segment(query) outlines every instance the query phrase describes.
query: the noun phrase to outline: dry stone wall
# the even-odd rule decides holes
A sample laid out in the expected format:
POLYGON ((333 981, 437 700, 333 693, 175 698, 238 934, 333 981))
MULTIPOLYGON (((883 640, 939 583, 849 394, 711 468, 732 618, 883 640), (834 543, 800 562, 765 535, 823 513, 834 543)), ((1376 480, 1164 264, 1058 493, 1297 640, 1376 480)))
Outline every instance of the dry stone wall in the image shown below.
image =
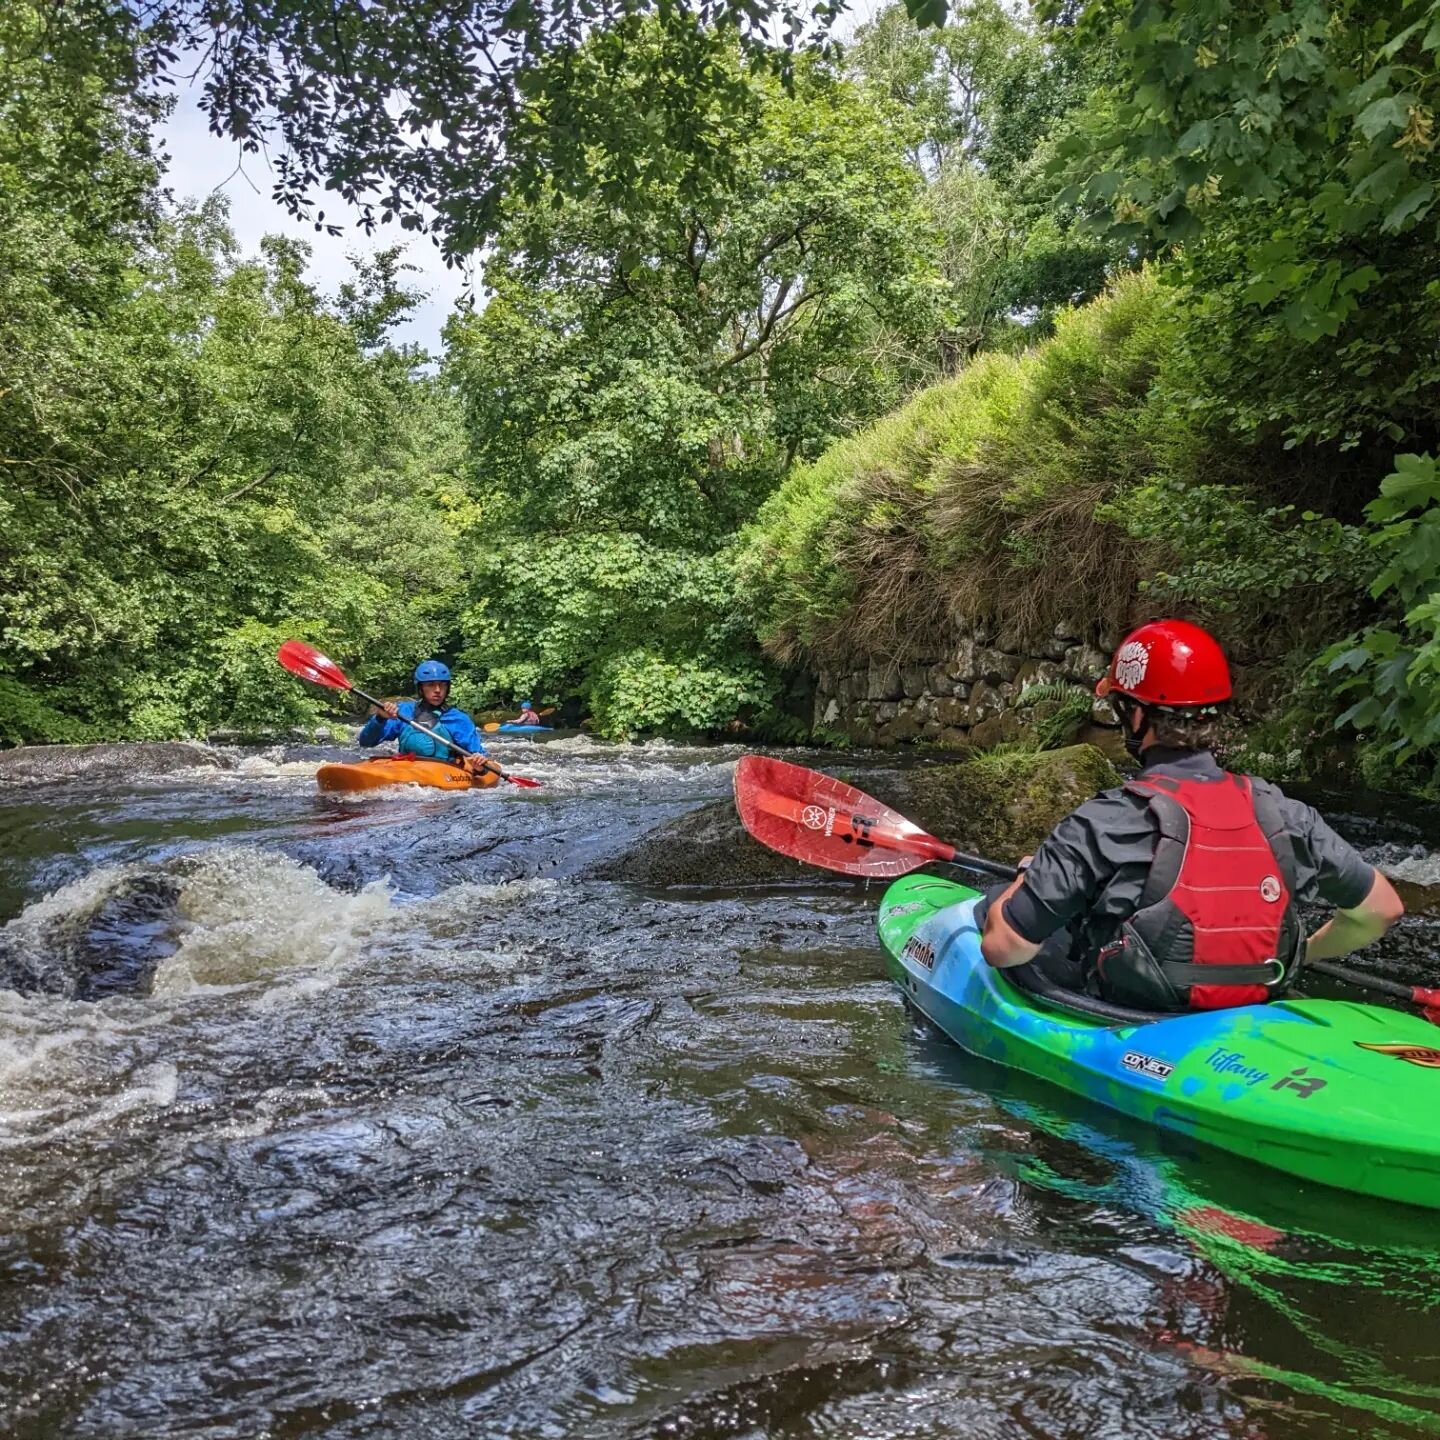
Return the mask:
MULTIPOLYGON (((985 748, 1020 737, 1025 715, 1015 704, 1027 686, 1067 681, 1090 689, 1104 670, 1118 637, 1062 622, 1045 643, 1024 645, 1002 631, 977 624, 947 646, 945 653, 913 660, 874 656, 850 669, 821 667, 817 676, 813 724, 846 734, 854 743, 883 746, 923 741, 951 748, 985 748)), ((1091 716, 1096 726, 1113 727, 1118 723, 1107 701, 1096 701, 1091 716)))

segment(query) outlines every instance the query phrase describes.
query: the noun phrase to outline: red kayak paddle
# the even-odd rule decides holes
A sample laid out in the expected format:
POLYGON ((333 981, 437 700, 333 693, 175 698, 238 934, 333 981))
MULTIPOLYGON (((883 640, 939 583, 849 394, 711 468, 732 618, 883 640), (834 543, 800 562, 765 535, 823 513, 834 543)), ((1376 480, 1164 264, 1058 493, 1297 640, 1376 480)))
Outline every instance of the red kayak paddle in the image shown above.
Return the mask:
POLYGON ((1017 872, 1011 867, 959 851, 857 789, 833 777, 769 757, 746 754, 737 764, 734 779, 735 803, 745 829, 764 845, 792 858, 848 874, 895 878, 932 861, 1009 879, 1017 872))

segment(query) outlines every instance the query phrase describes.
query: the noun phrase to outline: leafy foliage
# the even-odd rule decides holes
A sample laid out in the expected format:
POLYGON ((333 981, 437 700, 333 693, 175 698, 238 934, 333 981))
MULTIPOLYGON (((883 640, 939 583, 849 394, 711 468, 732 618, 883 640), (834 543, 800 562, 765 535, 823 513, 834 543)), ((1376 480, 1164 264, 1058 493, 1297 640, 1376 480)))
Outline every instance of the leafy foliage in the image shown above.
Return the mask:
POLYGON ((1112 235, 1186 245, 1177 279, 1189 293, 1192 315, 1186 338, 1190 402, 1218 425, 1261 440, 1278 428, 1292 445, 1316 443, 1369 450, 1372 480, 1384 471, 1376 442, 1434 444, 1440 379, 1432 215, 1438 173, 1432 114, 1440 89, 1440 6, 1392 0, 1361 6, 1321 7, 1301 0, 1261 8, 1227 0, 1199 8, 1097 0, 1085 9, 1081 31, 1093 40, 1123 34, 1124 75, 1059 148, 1079 177, 1069 193, 1112 235))
POLYGON ((446 589, 458 583, 454 534, 436 497, 447 485, 464 494, 458 414, 443 387, 414 373, 418 357, 385 348, 384 332, 409 303, 397 254, 381 254, 332 306, 306 284, 304 246, 271 239, 256 259, 239 259, 221 202, 167 212, 145 120, 100 71, 85 86, 44 52, 39 14, 6 10, 0 125, 0 521, 0 727, 9 739, 72 738, 85 733, 154 738, 227 724, 262 730, 315 719, 315 698, 276 680, 273 647, 286 630, 334 641, 351 660, 381 654, 395 671, 449 628, 446 589), (50 181, 58 170, 84 162, 91 172, 50 181))
POLYGON ((1338 693, 1353 701, 1335 723, 1380 737, 1399 760, 1440 746, 1440 572, 1440 468, 1431 455, 1406 454, 1397 457, 1396 470, 1383 481, 1379 495, 1365 510, 1373 528, 1367 539, 1383 565, 1370 588, 1371 597, 1392 602, 1397 618, 1373 625, 1335 645, 1322 658, 1338 693))
POLYGON ((846 64, 870 93, 886 105, 893 125, 907 137, 911 161, 927 179, 926 198, 943 241, 942 268, 951 289, 950 317, 944 341, 950 369, 984 347, 1046 334, 1056 309, 1095 297, 1109 274, 1134 266, 1135 257, 1123 246, 1080 231, 1073 210, 1057 204, 1059 185, 1045 171, 1054 144, 1073 122, 1108 57, 1057 41, 993 0, 971 0, 953 9, 947 25, 920 29, 900 3, 888 6, 858 32, 846 64))
POLYGON ((817 454, 835 434, 896 404, 907 383, 930 372, 943 291, 918 190, 898 138, 854 88, 819 67, 806 67, 793 97, 766 87, 754 129, 736 150, 733 183, 713 204, 696 208, 677 187, 665 212, 638 217, 573 199, 517 212, 485 274, 493 297, 482 313, 451 324, 449 368, 465 398, 473 453, 488 496, 472 606, 465 622, 466 657, 496 691, 579 688, 608 734, 675 724, 708 729, 766 703, 777 689, 736 612, 726 545, 795 458, 817 454))
MULTIPOLYGON (((59 62, 85 67, 77 46, 88 32, 114 38, 118 49, 133 56, 134 85, 153 89, 195 69, 196 56, 212 128, 237 140, 246 152, 272 156, 276 194, 294 213, 334 227, 314 205, 321 185, 361 209, 366 226, 394 217, 409 230, 434 225, 449 255, 463 255, 497 231, 507 203, 538 204, 552 190, 638 213, 673 187, 697 203, 729 176, 732 147, 753 119, 754 93, 730 60, 737 49, 754 69, 788 78, 798 50, 821 47, 840 5, 789 0, 592 0, 412 0, 399 8, 333 4, 328 0, 156 0, 142 8, 116 0, 77 0, 52 8, 49 50, 59 62)), ((914 0, 929 22, 944 17, 944 4, 914 0)))

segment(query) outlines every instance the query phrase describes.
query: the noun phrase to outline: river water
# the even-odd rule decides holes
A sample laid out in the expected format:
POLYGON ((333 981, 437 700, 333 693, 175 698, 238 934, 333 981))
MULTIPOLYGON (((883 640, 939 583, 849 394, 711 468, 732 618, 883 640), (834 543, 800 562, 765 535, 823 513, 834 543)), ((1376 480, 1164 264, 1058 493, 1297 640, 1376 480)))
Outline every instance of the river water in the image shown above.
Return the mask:
MULTIPOLYGON (((0 1434, 18 1437, 1049 1437, 1276 1439, 1440 1435, 1440 1216, 1310 1188, 1215 1154, 1170 1155, 1149 1132, 960 1052, 909 1015, 884 977, 872 923, 878 891, 820 875, 800 889, 643 891, 585 875, 666 820, 727 793, 736 750, 606 746, 564 737, 501 752, 545 788, 450 795, 408 788, 347 799, 316 794, 313 751, 235 753, 232 766, 122 781, 7 784, 0 792, 0 920, 0 1051, 0 1434)), ((1378 856, 1424 869, 1433 842, 1406 820, 1348 817, 1340 827, 1378 856)), ((1375 963, 1419 978, 1432 950, 1432 921, 1412 921, 1375 963)))

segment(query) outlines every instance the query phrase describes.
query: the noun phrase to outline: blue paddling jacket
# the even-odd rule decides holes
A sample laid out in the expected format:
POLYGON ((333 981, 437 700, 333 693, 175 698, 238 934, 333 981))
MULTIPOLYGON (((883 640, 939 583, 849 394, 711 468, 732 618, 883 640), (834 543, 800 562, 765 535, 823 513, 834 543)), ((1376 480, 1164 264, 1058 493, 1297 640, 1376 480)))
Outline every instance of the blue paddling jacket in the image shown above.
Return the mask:
MULTIPOLYGON (((372 715, 360 732, 356 742, 361 748, 369 748, 395 739, 398 751, 424 758, 455 760, 454 753, 400 720, 392 720, 380 715, 372 715)), ((448 705, 438 713, 415 701, 401 701, 397 707, 401 715, 446 735, 466 752, 485 754, 485 748, 474 722, 464 711, 448 705)))

